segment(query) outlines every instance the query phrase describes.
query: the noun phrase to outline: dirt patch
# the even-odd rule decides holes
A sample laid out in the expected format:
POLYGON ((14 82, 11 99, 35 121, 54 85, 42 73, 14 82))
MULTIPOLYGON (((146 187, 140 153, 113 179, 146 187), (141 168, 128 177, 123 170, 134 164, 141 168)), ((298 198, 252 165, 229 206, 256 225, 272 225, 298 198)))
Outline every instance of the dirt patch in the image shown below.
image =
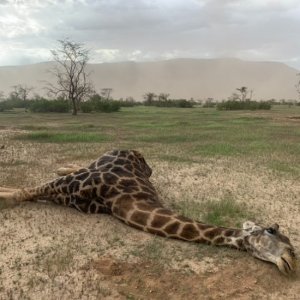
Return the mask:
POLYGON ((266 276, 265 271, 273 267, 267 266, 260 268, 258 264, 251 264, 247 268, 239 262, 234 262, 230 267, 222 268, 217 272, 212 273, 192 274, 183 273, 179 271, 158 267, 152 262, 131 263, 116 261, 110 258, 103 258, 92 262, 88 266, 103 275, 103 280, 110 282, 112 288, 117 291, 120 295, 124 295, 133 299, 196 299, 201 297, 201 299, 251 299, 258 298, 279 299, 278 291, 283 289, 293 297, 297 297, 299 290, 294 289, 295 284, 299 283, 299 279, 294 278, 290 279, 286 278, 278 274, 271 278, 266 276), (155 268, 159 268, 159 271, 155 268))
MULTIPOLYGON (((45 203, 25 203, 19 206, 0 210, 0 299, 222 299, 297 299, 300 292, 299 271, 294 278, 286 278, 279 273, 275 266, 255 259, 244 253, 229 249, 204 246, 159 238, 129 227, 107 215, 84 215, 75 210, 45 203)), ((196 201, 221 199, 230 194, 237 202, 254 211, 255 220, 264 224, 279 223, 284 233, 290 236, 299 257, 300 241, 299 231, 300 225, 300 181, 292 177, 281 177, 253 161, 225 158, 216 159, 205 158, 196 164, 169 163, 156 160, 148 161, 154 171, 152 180, 166 206, 172 207, 173 203, 180 201, 196 201)), ((15 187, 34 186, 56 178, 54 171, 64 163, 74 163, 86 166, 91 160, 107 150, 107 145, 75 145, 38 144, 16 141, 9 138, 16 133, 4 131, 0 135, 0 145, 6 145, 0 153, 0 185, 15 187), (68 160, 71 152, 73 156, 73 161, 68 160)))

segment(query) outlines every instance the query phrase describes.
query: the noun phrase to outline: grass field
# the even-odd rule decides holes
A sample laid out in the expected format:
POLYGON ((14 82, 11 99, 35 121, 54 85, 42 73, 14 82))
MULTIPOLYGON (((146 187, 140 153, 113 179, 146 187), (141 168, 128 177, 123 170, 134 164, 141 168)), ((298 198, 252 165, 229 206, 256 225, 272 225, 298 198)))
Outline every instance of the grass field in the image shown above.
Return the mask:
MULTIPOLYGON (((33 114, 19 111, 0 114, 0 150, 0 181, 2 186, 19 187, 38 185, 53 179, 57 168, 68 163, 86 165, 106 151, 116 148, 136 149, 142 152, 153 169, 152 180, 166 206, 191 217, 219 225, 238 226, 245 220, 250 219, 264 223, 278 222, 299 250, 300 239, 298 230, 300 223, 300 107, 275 107, 270 111, 244 111, 226 112, 213 109, 194 108, 190 109, 141 107, 123 108, 120 112, 108 114, 81 114, 75 117, 68 114, 33 114)), ((211 295, 202 299, 236 298, 251 299, 255 298, 290 299, 300 291, 299 277, 292 279, 283 278, 273 266, 255 260, 245 253, 163 239, 129 228, 107 216, 85 216, 76 211, 43 204, 27 203, 15 208, 1 208, 0 213, 0 235, 5 238, 0 243, 0 298, 23 299, 60 298, 95 299, 99 298, 136 299, 158 299, 178 296, 177 299, 197 299, 201 295, 211 295), (70 289, 62 289, 64 282, 68 282, 70 289), (160 272, 162 280, 154 275, 160 272), (274 282, 278 289, 273 291, 274 282), (239 271, 239 278, 233 275, 239 271)))
MULTIPOLYGON (((46 143, 101 143, 102 148, 133 148, 140 149, 148 158, 186 163, 200 161, 205 157, 217 158, 222 157, 229 157, 254 161, 280 173, 296 176, 300 174, 299 162, 300 144, 300 135, 299 120, 300 108, 296 107, 291 109, 283 107, 276 108, 269 112, 222 112, 211 109, 188 109, 141 107, 123 108, 121 112, 110 114, 83 114, 76 117, 66 114, 31 114, 27 113, 5 114, 0 114, 0 127, 12 128, 27 131, 16 136, 18 140, 46 143)), ((66 144, 61 148, 69 148, 66 144)), ((81 154, 77 152, 75 158, 81 154)), ((68 153, 72 159, 72 155, 68 153)))

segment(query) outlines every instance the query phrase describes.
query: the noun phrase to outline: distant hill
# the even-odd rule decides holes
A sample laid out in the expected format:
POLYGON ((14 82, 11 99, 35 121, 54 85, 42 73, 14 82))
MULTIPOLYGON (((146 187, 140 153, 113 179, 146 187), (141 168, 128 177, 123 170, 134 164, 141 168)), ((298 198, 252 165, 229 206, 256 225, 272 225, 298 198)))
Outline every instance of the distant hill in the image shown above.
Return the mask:
MULTIPOLYGON (((98 92, 103 88, 113 88, 112 97, 117 98, 130 96, 137 100, 141 100, 143 95, 148 92, 161 93, 169 93, 172 98, 185 98, 204 99, 210 97, 217 99, 225 99, 233 93, 237 87, 246 86, 254 91, 253 98, 262 99, 268 99, 272 98, 279 99, 297 99, 296 87, 298 71, 282 63, 272 62, 253 62, 236 59, 184 59, 184 58, 153 62, 127 62, 92 64, 88 66, 92 73, 91 78, 98 92)), ((11 91, 13 85, 22 84, 35 87, 36 92, 43 94, 44 79, 53 83, 54 79, 48 71, 53 63, 48 62, 22 66, 6 66, 0 67, 0 91, 7 93, 11 91)))

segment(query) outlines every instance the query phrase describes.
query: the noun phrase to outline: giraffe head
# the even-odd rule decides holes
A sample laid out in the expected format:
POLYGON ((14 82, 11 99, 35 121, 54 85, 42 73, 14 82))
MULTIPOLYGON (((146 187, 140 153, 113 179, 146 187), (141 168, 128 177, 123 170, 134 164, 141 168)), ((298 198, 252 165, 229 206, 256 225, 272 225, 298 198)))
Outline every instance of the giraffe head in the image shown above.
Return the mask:
POLYGON ((146 162, 142 154, 139 152, 135 150, 132 150, 130 151, 134 158, 135 164, 136 162, 136 167, 144 174, 148 177, 150 177, 152 173, 152 170, 146 162))
POLYGON ((275 224, 269 227, 263 227, 256 224, 250 221, 248 221, 243 224, 243 229, 246 235, 244 244, 247 251, 256 257, 262 260, 268 261, 276 264, 280 271, 285 274, 289 274, 295 272, 296 268, 296 258, 293 247, 290 242, 289 238, 282 234, 279 230, 279 225, 275 224))

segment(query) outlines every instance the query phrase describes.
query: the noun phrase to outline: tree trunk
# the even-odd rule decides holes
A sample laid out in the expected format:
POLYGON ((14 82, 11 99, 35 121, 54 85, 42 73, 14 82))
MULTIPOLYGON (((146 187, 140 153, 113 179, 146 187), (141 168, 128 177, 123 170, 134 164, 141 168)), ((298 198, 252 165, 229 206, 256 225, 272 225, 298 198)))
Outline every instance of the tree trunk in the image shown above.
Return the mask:
POLYGON ((76 100, 72 98, 72 107, 73 105, 72 111, 72 115, 77 115, 77 105, 76 100))

